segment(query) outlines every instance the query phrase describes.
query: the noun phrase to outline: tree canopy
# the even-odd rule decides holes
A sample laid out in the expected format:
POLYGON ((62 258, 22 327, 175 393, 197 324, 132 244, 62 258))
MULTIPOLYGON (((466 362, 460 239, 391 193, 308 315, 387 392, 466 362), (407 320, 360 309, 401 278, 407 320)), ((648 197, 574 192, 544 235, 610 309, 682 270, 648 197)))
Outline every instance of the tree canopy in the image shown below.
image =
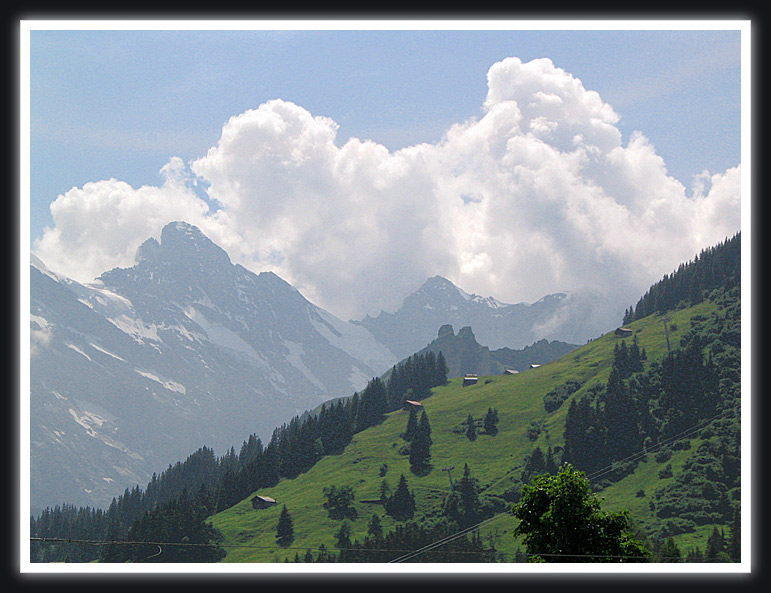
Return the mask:
POLYGON ((524 485, 520 502, 513 507, 512 512, 520 522, 513 532, 514 536, 523 536, 525 545, 532 560, 550 562, 617 562, 642 561, 651 554, 640 542, 633 539, 629 531, 631 517, 626 509, 615 512, 601 511, 601 499, 591 493, 590 483, 583 473, 566 463, 556 476, 545 474, 536 476, 531 485, 524 485))

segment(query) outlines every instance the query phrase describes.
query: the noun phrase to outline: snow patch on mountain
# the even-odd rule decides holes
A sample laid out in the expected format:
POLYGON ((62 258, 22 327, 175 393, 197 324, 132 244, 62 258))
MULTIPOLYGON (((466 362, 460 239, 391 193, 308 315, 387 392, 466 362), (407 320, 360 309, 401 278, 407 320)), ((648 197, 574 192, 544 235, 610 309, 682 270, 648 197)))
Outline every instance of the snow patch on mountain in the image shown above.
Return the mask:
POLYGON ((156 375, 152 373, 135 368, 134 371, 146 378, 147 378, 158 383, 168 390, 180 393, 184 395, 186 392, 185 386, 181 384, 174 381, 164 380, 160 378, 156 375))
POLYGON ((90 361, 92 360, 85 352, 76 346, 70 343, 67 343, 66 346, 71 349, 83 356, 90 361))

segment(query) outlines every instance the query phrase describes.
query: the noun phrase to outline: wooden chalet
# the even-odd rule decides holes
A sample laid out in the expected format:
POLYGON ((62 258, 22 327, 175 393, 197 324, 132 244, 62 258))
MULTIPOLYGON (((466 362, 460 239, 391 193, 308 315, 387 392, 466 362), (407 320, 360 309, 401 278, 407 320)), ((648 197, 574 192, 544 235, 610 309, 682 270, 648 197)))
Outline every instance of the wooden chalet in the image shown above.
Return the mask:
POLYGON ((265 496, 255 495, 252 499, 252 504, 253 508, 258 509, 263 509, 277 504, 276 500, 270 497, 265 496))
POLYGON ((463 379, 462 387, 466 387, 467 386, 476 384, 478 381, 478 376, 475 374, 466 374, 463 379))
POLYGON ((408 410, 411 408, 422 409, 424 408, 423 404, 420 402, 412 400, 405 400, 404 403, 403 409, 408 410))
POLYGON ((625 337, 631 336, 633 332, 632 331, 631 329, 623 328, 619 327, 614 331, 615 335, 625 337))

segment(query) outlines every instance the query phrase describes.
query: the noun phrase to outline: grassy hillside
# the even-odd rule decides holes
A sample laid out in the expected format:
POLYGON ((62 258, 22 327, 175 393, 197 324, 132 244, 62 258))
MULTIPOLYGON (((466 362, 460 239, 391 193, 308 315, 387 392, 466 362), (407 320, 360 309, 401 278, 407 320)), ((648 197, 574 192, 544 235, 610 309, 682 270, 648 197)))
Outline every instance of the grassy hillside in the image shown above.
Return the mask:
MULTIPOLYGON (((602 385, 608 380, 615 345, 623 339, 611 332, 546 365, 517 374, 480 377, 478 384, 463 388, 460 379, 453 379, 423 402, 432 427, 431 471, 419 477, 411 472, 407 455, 400 453, 408 413, 400 410, 387 414, 383 422, 359 433, 340 455, 326 456, 304 474, 260 491, 208 520, 223 534, 227 555, 223 562, 281 562, 322 546, 334 551, 335 535, 342 521, 330 518, 324 506, 324 487, 349 485, 354 489, 357 518, 351 521, 351 539, 363 539, 373 512, 381 517, 384 532, 397 525, 380 504, 364 502, 379 499, 381 483, 385 479, 392 491, 403 473, 416 497, 418 520, 435 515, 449 489, 448 473, 442 469, 453 465, 452 478, 459 479, 466 463, 482 488, 482 494, 508 499, 498 515, 481 529, 482 538, 489 537, 510 562, 519 545, 508 533, 515 525, 509 513, 511 488, 517 487, 525 458, 537 446, 543 450, 564 445, 563 435, 569 399, 556 411, 547 414, 542 397, 568 380, 581 382, 582 387, 569 398, 579 398, 594 385, 602 385), (481 433, 471 442, 459 428, 469 414, 481 421, 489 407, 498 410, 498 432, 494 435, 481 433), (285 504, 294 522, 294 540, 287 549, 276 545, 276 524, 285 504), (266 509, 255 510, 250 499, 256 494, 273 497, 279 504, 266 509), (535 441, 527 433, 533 422, 542 427, 535 441)), ((674 477, 699 444, 698 438, 692 438, 690 449, 677 451, 665 462, 657 462, 651 454, 630 475, 601 491, 608 509, 626 507, 644 532, 661 522, 650 507, 649 497, 657 488, 676 478, 659 477, 659 472, 670 463, 674 477)), ((641 349, 645 349, 648 362, 662 358, 668 351, 662 316, 653 315, 629 324, 641 349)), ((668 313, 669 338, 673 348, 690 328, 692 317, 710 317, 719 307, 707 299, 696 306, 668 313)), ((684 552, 694 545, 703 546, 713 526, 701 525, 696 532, 674 537, 684 552)))

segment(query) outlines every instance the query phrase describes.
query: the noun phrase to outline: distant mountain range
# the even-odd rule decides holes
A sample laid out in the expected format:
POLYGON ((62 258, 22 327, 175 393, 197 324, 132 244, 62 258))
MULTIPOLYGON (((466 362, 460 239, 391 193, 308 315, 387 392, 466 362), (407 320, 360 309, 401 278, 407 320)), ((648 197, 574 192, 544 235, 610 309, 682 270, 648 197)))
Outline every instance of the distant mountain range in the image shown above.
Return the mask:
POLYGON ((223 452, 254 432, 267 440, 275 426, 331 397, 352 392, 396 362, 396 357, 361 327, 340 320, 306 300, 298 291, 273 273, 256 274, 230 262, 229 256, 194 227, 176 222, 163 228, 160 243, 151 238, 140 247, 135 267, 110 270, 91 285, 80 284, 49 271, 38 259, 31 265, 31 503, 38 507, 62 503, 105 505, 128 485, 147 482, 148 477, 205 444, 223 452))
POLYGON ((493 350, 478 343, 471 327, 465 326, 455 334, 453 327, 447 323, 439 329, 437 337, 417 354, 423 354, 427 352, 442 353, 448 368, 448 378, 459 377, 469 373, 480 375, 494 375, 509 371, 523 371, 529 369, 532 364, 541 365, 555 360, 577 348, 579 346, 559 341, 549 341, 544 339, 522 349, 504 348, 493 350))
POLYGON ((405 298, 400 308, 394 313, 382 312, 374 318, 368 315, 362 320, 353 322, 369 330, 376 339, 401 358, 408 356, 422 348, 437 335, 437 329, 445 324, 460 328, 470 326, 481 343, 491 348, 522 348, 546 337, 575 340, 577 332, 572 328, 563 328, 570 319, 559 320, 563 310, 573 297, 567 293, 557 293, 546 296, 534 303, 505 304, 492 297, 483 297, 465 292, 443 277, 435 276, 426 281, 418 290, 405 298), (560 329, 565 329, 564 336, 560 336, 560 329))
POLYGON ((448 362, 458 352, 475 350, 478 364, 472 372, 481 373, 517 365, 500 357, 509 349, 535 348, 524 357, 530 359, 537 349, 548 358, 567 345, 538 342, 572 321, 562 305, 572 297, 563 293, 547 296, 535 303, 510 305, 466 293, 441 276, 429 279, 421 289, 407 297, 398 312, 347 323, 308 301, 294 288, 271 271, 255 274, 231 261, 226 253, 192 225, 179 221, 163 227, 160 242, 149 238, 138 250, 135 266, 110 270, 90 284, 79 283, 50 270, 32 255, 30 270, 30 335, 31 505, 36 509, 63 503, 104 507, 117 495, 205 445, 223 453, 254 433, 267 441, 274 428, 330 399, 351 395, 401 359, 444 340, 448 362), (491 348, 498 350, 489 363, 484 363, 491 348), (450 324, 462 328, 456 337, 450 324))

